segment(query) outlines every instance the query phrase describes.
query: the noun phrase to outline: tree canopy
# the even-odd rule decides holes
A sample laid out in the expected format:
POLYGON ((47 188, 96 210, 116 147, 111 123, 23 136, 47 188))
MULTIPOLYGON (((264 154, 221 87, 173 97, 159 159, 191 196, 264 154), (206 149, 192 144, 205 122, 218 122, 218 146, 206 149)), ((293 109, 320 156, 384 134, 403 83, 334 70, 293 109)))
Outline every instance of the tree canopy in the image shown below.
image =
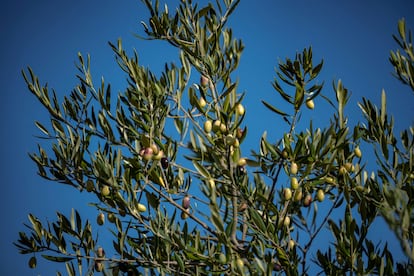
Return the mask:
MULTIPOLYGON (((29 265, 34 268, 39 255, 51 261, 65 263, 68 275, 93 273, 139 275, 206 275, 234 274, 268 275, 274 273, 286 275, 305 275, 313 271, 330 275, 345 274, 409 275, 413 274, 414 248, 414 170, 414 127, 410 126, 398 134, 394 133, 394 119, 387 111, 387 93, 382 90, 380 107, 364 97, 360 103, 361 121, 350 122, 344 109, 350 99, 350 93, 341 80, 334 80, 331 88, 325 88, 325 80, 320 79, 323 61, 314 61, 311 46, 277 63, 273 86, 276 99, 290 104, 290 110, 281 109, 275 101, 262 101, 263 107, 273 112, 287 130, 275 141, 268 140, 267 132, 263 133, 256 149, 246 152, 242 146, 249 132, 244 120, 246 112, 237 79, 237 70, 244 47, 242 40, 233 37, 232 29, 227 25, 228 18, 236 11, 239 0, 217 0, 204 6, 184 0, 173 10, 148 0, 142 0, 150 13, 149 21, 142 23, 144 34, 139 38, 165 41, 178 50, 180 63, 167 63, 159 76, 140 64, 137 51, 128 55, 120 40, 110 44, 120 69, 125 72, 127 88, 116 95, 103 79, 97 84, 92 76, 89 56, 78 55, 79 84, 60 103, 55 92, 42 83, 30 67, 22 72, 29 90, 49 113, 50 122, 35 122, 51 147, 38 146, 38 151, 29 155, 37 166, 40 177, 95 195, 97 201, 90 204, 97 212, 96 227, 104 227, 113 234, 112 248, 100 248, 94 225, 75 209, 68 215, 58 212, 56 221, 43 221, 33 214, 29 214, 28 232, 20 232, 15 245, 22 254, 30 254, 29 265), (382 217, 399 240, 406 259, 396 261, 386 245, 370 240, 368 236, 374 222, 382 217), (336 110, 325 127, 314 127, 313 121, 301 116, 304 108, 313 110, 315 97, 326 100, 336 110), (375 171, 368 171, 363 155, 365 149, 373 150, 377 166, 375 171), (332 243, 319 246, 314 242, 326 227, 333 235, 332 243)), ((414 92, 414 55, 411 32, 406 29, 405 20, 398 21, 398 34, 393 36, 399 49, 390 53, 389 59, 397 78, 414 92)))

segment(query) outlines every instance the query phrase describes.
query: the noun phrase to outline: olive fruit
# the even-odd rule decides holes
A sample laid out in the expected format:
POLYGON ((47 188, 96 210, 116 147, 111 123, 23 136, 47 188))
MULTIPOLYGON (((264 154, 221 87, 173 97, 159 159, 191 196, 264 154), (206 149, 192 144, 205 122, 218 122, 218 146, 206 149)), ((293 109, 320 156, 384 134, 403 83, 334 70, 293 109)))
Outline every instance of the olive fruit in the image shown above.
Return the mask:
POLYGON ((164 157, 164 152, 161 150, 159 150, 157 154, 154 154, 152 158, 154 159, 152 160, 157 160, 157 161, 162 159, 163 155, 164 157))
POLYGON ((185 220, 186 219, 188 218, 190 213, 189 208, 187 209, 186 210, 181 212, 181 219, 185 220))
POLYGON ((292 238, 290 241, 289 239, 288 246, 289 251, 290 250, 294 248, 295 246, 295 242, 292 238))
POLYGON ((237 258, 236 261, 236 265, 239 271, 242 272, 244 268, 244 263, 242 259, 241 258, 237 258))
POLYGON ((339 169, 339 175, 345 175, 347 172, 347 170, 345 166, 341 166, 339 169))
POLYGON ((325 194, 323 190, 321 189, 320 188, 317 192, 316 197, 319 202, 322 202, 324 200, 325 196, 325 194))
POLYGON ((306 207, 309 207, 312 201, 312 196, 309 194, 308 194, 304 197, 303 201, 303 205, 306 207))
POLYGON ((95 261, 94 267, 95 269, 95 271, 100 272, 102 272, 104 267, 103 263, 100 261, 95 261))
POLYGON ((207 77, 203 75, 200 77, 200 84, 202 87, 206 87, 208 85, 209 81, 208 77, 207 77))
POLYGON ((140 203, 137 203, 136 208, 137 206, 137 211, 141 213, 141 212, 145 212, 147 210, 146 206, 140 203))
POLYGON ((288 153, 286 149, 283 149, 281 153, 281 155, 283 159, 287 159, 288 157, 288 153))
POLYGON ((225 140, 226 144, 230 145, 234 145, 235 141, 236 140, 232 134, 227 134, 227 137, 226 135, 225 140))
POLYGON ((243 137, 244 131, 243 129, 239 127, 237 130, 236 135, 237 138, 240 139, 243 137))
POLYGON ((105 221, 105 215, 103 213, 99 213, 97 217, 97 224, 99 225, 103 225, 105 221))
POLYGON ((167 169, 169 165, 169 161, 166 157, 162 157, 160 161, 161 163, 161 165, 163 169, 167 169))
POLYGON ((244 158, 240 158, 237 163, 238 166, 245 166, 247 164, 247 160, 244 158))
POLYGON ((155 155, 158 154, 159 150, 158 146, 155 144, 151 144, 150 148, 152 149, 152 153, 155 155))
POLYGON ((91 180, 87 180, 86 185, 86 189, 88 192, 92 192, 93 191, 95 187, 94 186, 94 182, 91 180))
POLYGON ((212 122, 211 120, 207 120, 204 124, 204 130, 206 133, 210 133, 212 129, 212 122))
POLYGON ((273 266, 273 270, 276 271, 281 271, 282 270, 282 266, 278 263, 275 263, 273 266))
POLYGON ((329 177, 325 177, 324 180, 327 182, 325 183, 331 184, 335 184, 335 181, 333 177, 327 176, 329 177))
POLYGON ((299 183, 297 178, 296 177, 292 177, 291 180, 291 187, 294 191, 295 190, 299 188, 299 183))
POLYGON ((29 260, 28 264, 30 268, 34 269, 35 267, 36 269, 37 264, 37 260, 35 256, 32 256, 29 260))
POLYGON ((126 211, 123 209, 119 209, 118 212, 120 216, 125 217, 126 215, 126 211))
POLYGON ((293 162, 292 161, 290 168, 291 175, 292 174, 297 174, 298 170, 298 166, 297 163, 293 162))
POLYGON ((151 160, 154 153, 153 154, 153 149, 150 147, 148 147, 140 151, 140 154, 144 160, 148 161, 151 160))
POLYGON ((344 165, 345 167, 345 169, 349 172, 353 172, 355 169, 354 165, 352 163, 348 162, 344 165))
POLYGON ((310 100, 306 100, 306 107, 312 110, 313 108, 314 110, 314 105, 315 107, 314 102, 312 99, 308 99, 310 100))
POLYGON ((188 209, 190 206, 190 198, 187 194, 182 200, 182 206, 184 209, 188 209))
POLYGON ((240 104, 237 104, 235 108, 236 108, 236 113, 240 116, 244 115, 245 111, 245 110, 242 104, 238 103, 240 104))
POLYGON ((202 106, 202 108, 206 106, 206 104, 207 104, 205 99, 202 97, 201 96, 198 102, 200 106, 201 108, 202 106))
POLYGON ((105 252, 103 248, 101 247, 98 248, 96 253, 98 258, 102 258, 105 257, 105 252))
POLYGON ((109 186, 107 185, 103 185, 101 189, 101 195, 105 197, 109 196, 110 192, 109 186))
POLYGON ((107 216, 109 222, 114 223, 116 221, 116 217, 114 213, 109 213, 107 216))
POLYGON ((299 190, 296 190, 294 196, 294 200, 298 202, 299 201, 301 201, 303 194, 301 189, 297 189, 299 190))
POLYGON ((218 132, 220 130, 221 122, 220 120, 215 120, 212 126, 213 133, 214 132, 218 132))
POLYGON ((286 200, 290 200, 292 197, 292 192, 290 188, 284 188, 283 193, 284 199, 286 200))
POLYGON ((362 157, 362 153, 359 147, 357 147, 354 149, 354 153, 356 157, 361 158, 362 157))
POLYGON ((226 264, 227 262, 227 258, 225 254, 224 253, 220 253, 218 257, 218 260, 220 264, 226 264))
POLYGON ((285 217, 283 222, 284 226, 289 227, 291 220, 289 216, 287 216, 285 217))

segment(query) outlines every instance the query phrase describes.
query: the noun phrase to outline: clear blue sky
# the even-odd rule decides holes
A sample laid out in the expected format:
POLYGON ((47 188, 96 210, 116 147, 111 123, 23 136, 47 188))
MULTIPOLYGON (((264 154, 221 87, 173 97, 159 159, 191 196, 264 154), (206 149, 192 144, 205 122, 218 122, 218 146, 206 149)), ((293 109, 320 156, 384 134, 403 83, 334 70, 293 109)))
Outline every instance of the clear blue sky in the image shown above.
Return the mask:
MULTIPOLYGON (((55 275, 56 267, 40 260, 36 270, 30 270, 26 264, 29 256, 20 256, 12 244, 18 237, 18 231, 24 230, 23 222, 27 222, 27 215, 30 211, 43 219, 55 220, 55 210, 68 215, 72 207, 79 208, 88 219, 95 220, 96 211, 86 209, 86 202, 79 200, 79 193, 67 187, 43 180, 36 175, 36 168, 27 153, 35 151, 38 140, 34 136, 40 134, 33 121, 48 122, 48 116, 34 97, 29 93, 19 71, 30 65, 43 83, 48 82, 62 99, 76 84, 76 66, 78 51, 84 54, 90 53, 92 58, 92 72, 97 83, 102 75, 107 82, 112 82, 113 93, 125 87, 124 77, 117 67, 107 42, 122 37, 126 50, 136 48, 140 57, 141 64, 149 66, 157 72, 166 61, 176 60, 175 50, 169 51, 165 43, 141 41, 133 37, 133 33, 143 34, 139 21, 146 21, 148 17, 143 4, 137 0, 111 1, 100 0, 80 1, 23 0, 17 1, 5 0, 0 11, 0 30, 2 41, 0 46, 1 120, 2 131, 1 142, 1 165, 3 196, 1 201, 2 219, 0 234, 0 275, 55 275)), ((238 74, 241 89, 247 92, 245 104, 247 112, 246 122, 250 128, 249 144, 244 145, 246 152, 251 148, 258 149, 259 136, 267 129, 271 137, 276 138, 285 126, 261 106, 260 100, 265 99, 273 103, 278 103, 270 83, 275 75, 274 70, 278 60, 294 56, 296 52, 312 45, 316 62, 323 57, 325 64, 320 81, 325 80, 324 94, 333 96, 331 81, 340 79, 352 92, 352 98, 347 111, 351 120, 361 119, 356 103, 365 95, 378 103, 383 87, 387 93, 389 111, 395 116, 397 128, 406 127, 413 123, 414 105, 411 92, 391 76, 392 69, 388 61, 389 50, 397 48, 391 36, 396 31, 398 18, 405 17, 409 27, 414 28, 414 4, 413 0, 397 1, 356 0, 342 1, 316 0, 310 1, 251 1, 243 0, 229 22, 236 37, 242 38, 246 47, 238 74)), ((317 99, 315 111, 304 114, 322 125, 334 111, 317 99)), ((380 228, 377 232, 379 238, 386 234, 386 229, 380 228)), ((175 6, 174 1, 169 1, 170 11, 175 6)), ((64 272, 64 266, 59 266, 60 271, 64 272)))

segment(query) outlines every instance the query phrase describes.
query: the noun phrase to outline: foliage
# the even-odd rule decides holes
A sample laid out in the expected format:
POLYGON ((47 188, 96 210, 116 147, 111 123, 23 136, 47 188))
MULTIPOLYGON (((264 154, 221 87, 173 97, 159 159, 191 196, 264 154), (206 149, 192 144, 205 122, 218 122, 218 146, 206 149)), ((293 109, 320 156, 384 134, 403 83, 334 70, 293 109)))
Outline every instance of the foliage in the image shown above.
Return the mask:
MULTIPOLYGON (((393 133, 393 118, 386 112, 386 96, 384 91, 380 108, 365 97, 359 105, 365 120, 352 126, 343 110, 351 95, 340 80, 333 83, 334 99, 322 94, 324 83, 317 80, 323 66, 322 61, 314 65, 311 47, 279 63, 273 85, 276 95, 293 107, 289 112, 264 101, 263 105, 287 123, 287 132, 276 141, 269 141, 265 132, 261 138, 258 150, 247 157, 240 147, 248 133, 244 121, 243 93, 239 93, 238 82, 233 80, 244 47, 241 40, 235 39, 226 22, 237 6, 239 0, 224 0, 202 7, 189 1, 182 1, 175 13, 160 9, 158 1, 143 0, 151 15, 148 24, 143 23, 146 39, 164 40, 179 50, 179 64, 167 64, 159 77, 139 64, 138 54, 127 55, 120 40, 114 44, 110 43, 119 66, 126 73, 128 87, 115 97, 111 93, 111 86, 102 79, 98 87, 93 83, 89 59, 79 54, 79 83, 60 105, 54 91, 42 85, 32 69, 22 72, 28 87, 50 114, 50 127, 40 121, 36 124, 51 144, 51 151, 39 145, 38 152, 29 155, 37 165, 40 176, 95 195, 98 201, 91 206, 97 210, 97 226, 111 224, 108 228, 114 235, 113 248, 100 248, 94 232, 95 224, 83 219, 77 210, 72 210, 69 217, 57 212, 57 221, 44 223, 34 215, 29 215, 29 233, 21 232, 15 244, 22 254, 35 253, 29 262, 34 268, 38 254, 51 261, 65 263, 68 274, 93 274, 94 270, 115 274, 174 274, 193 275, 216 274, 238 274, 267 275, 275 272, 288 275, 308 274, 310 270, 332 275, 345 274, 409 275, 413 271, 414 195, 413 181, 414 139, 412 126, 398 136, 393 133), (406 262, 396 263, 386 245, 367 239, 373 224, 379 217, 383 218, 395 233, 407 258, 406 262), (315 97, 323 97, 334 107, 335 112, 326 128, 315 128, 310 120, 306 129, 297 129, 304 108, 313 109, 315 97), (378 167, 376 171, 368 173, 361 149, 370 146, 374 149, 378 167), (315 241, 327 227, 333 235, 333 243, 323 248, 317 246, 315 241), (197 84, 190 75, 194 73, 201 78, 197 84)), ((390 60, 399 79, 414 90, 413 81, 414 77, 411 35, 406 36, 405 23, 402 19, 398 26, 400 38, 395 38, 405 53, 391 52, 390 60)))

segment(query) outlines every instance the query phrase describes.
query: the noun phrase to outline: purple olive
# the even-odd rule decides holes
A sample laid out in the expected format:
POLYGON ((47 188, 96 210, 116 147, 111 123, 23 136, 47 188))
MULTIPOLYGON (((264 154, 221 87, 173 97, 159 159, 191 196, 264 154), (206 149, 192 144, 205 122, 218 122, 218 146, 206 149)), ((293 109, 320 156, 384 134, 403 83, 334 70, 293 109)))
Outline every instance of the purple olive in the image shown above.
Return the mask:
POLYGON ((167 169, 169 165, 169 162, 167 158, 166 157, 162 157, 160 161, 161 163, 161 165, 163 169, 167 169))

